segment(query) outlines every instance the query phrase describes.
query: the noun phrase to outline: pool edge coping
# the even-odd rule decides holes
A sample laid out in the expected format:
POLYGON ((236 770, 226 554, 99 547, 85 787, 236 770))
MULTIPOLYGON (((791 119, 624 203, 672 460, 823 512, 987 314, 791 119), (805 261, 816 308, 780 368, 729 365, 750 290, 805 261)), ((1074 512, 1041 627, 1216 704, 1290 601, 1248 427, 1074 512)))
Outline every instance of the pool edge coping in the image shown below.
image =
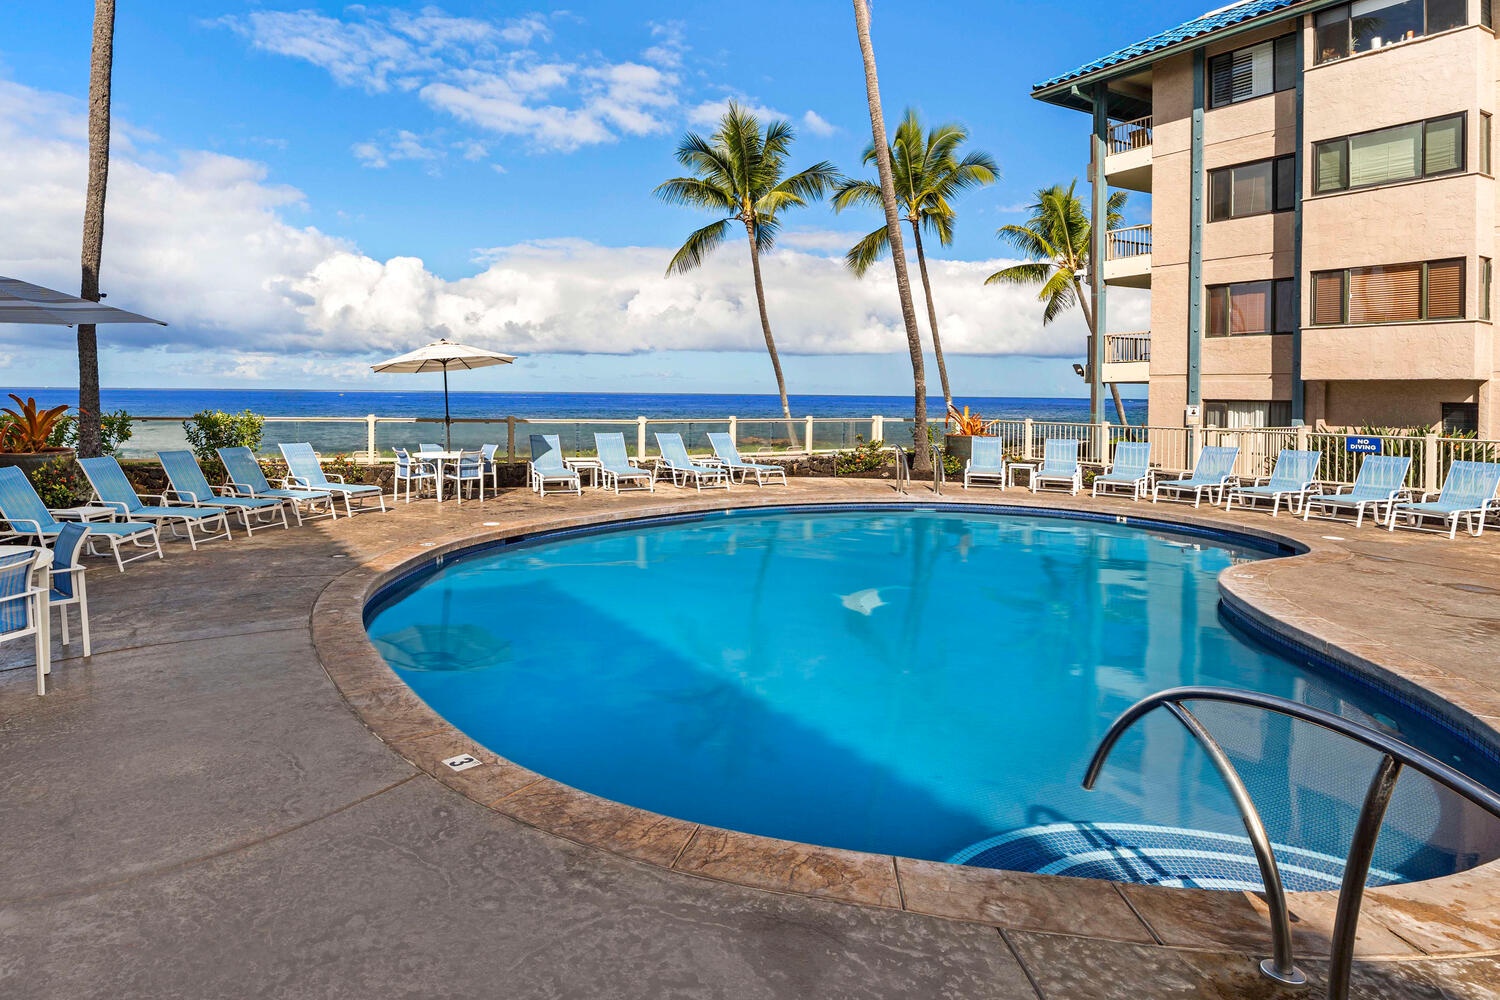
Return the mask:
MULTIPOLYGON (((367 728, 412 765, 473 801, 524 825, 593 849, 682 874, 757 889, 895 910, 1019 931, 1073 935, 1192 950, 1222 948, 1263 955, 1269 942, 1264 903, 1256 893, 1176 889, 995 870, 797 843, 675 819, 597 796, 536 773, 489 751, 431 710, 389 667, 370 641, 364 627, 365 605, 393 582, 434 559, 486 545, 565 530, 727 510, 887 505, 1018 509, 1076 517, 1090 512, 1011 498, 892 496, 859 498, 697 497, 622 511, 568 514, 486 532, 465 531, 396 547, 347 570, 322 589, 311 615, 311 632, 318 659, 346 703, 367 728), (441 762, 456 753, 473 753, 482 766, 455 773, 441 762), (1190 924, 1165 911, 1192 911, 1190 924)), ((1328 636, 1337 626, 1276 595, 1262 566, 1303 560, 1346 561, 1350 554, 1254 526, 1228 525, 1176 510, 1144 516, 1121 507, 1093 520, 1141 522, 1259 539, 1294 550, 1292 555, 1230 567, 1219 578, 1221 597, 1238 612, 1292 642, 1301 642, 1363 676, 1435 697, 1494 734, 1459 686, 1433 687, 1454 675, 1408 656, 1393 664, 1390 650, 1356 636, 1328 636)), ((1456 875, 1368 890, 1361 919, 1362 957, 1398 960, 1500 955, 1500 927, 1478 929, 1457 919, 1450 896, 1479 899, 1500 897, 1500 862, 1492 862, 1456 875), (1430 947, 1432 939, 1455 942, 1456 947, 1430 947)), ((1299 952, 1308 958, 1327 954, 1336 892, 1291 893, 1299 952)))

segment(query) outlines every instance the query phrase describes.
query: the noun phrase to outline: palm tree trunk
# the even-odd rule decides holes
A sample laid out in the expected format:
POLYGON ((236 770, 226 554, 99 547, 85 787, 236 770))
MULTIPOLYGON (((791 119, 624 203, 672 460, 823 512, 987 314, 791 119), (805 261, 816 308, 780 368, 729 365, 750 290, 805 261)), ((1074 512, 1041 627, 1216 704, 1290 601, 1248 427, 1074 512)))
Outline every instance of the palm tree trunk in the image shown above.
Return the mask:
MULTIPOLYGON (((1075 275, 1074 282, 1075 294, 1082 310, 1088 332, 1088 363, 1086 371, 1093 366, 1095 338, 1099 335, 1095 328, 1095 323, 1089 297, 1084 294, 1081 283, 1075 275)), ((1129 424, 1117 386, 1113 383, 1108 383, 1111 392, 1119 423, 1124 426, 1129 424)), ((1092 391, 1092 378, 1090 382, 1092 391)))
MULTIPOLYGON (((786 426, 790 446, 795 450, 798 446, 795 426, 793 422, 784 378, 767 311, 754 223, 746 221, 746 226, 749 242, 754 284, 760 319, 768 353, 773 367, 786 426)), ((811 441, 807 449, 811 451, 811 441)))
MULTIPOLYGON (((89 161, 81 257, 82 275, 80 297, 94 301, 99 301, 99 275, 102 256, 104 213, 109 161, 112 58, 115 11, 115 0, 96 0, 91 61, 88 124, 89 161)), ((101 408, 96 329, 93 324, 79 324, 77 331, 79 363, 78 454, 84 457, 98 456, 102 450, 101 408)))
POLYGON ((914 246, 918 262, 934 349, 935 359, 940 377, 945 406, 945 413, 953 407, 953 399, 940 338, 936 313, 924 251, 917 220, 910 220, 913 227, 914 246))
POLYGON ((866 0, 853 0, 858 39, 862 54, 873 145, 878 167, 890 249, 895 272, 914 378, 914 419, 913 442, 915 450, 912 471, 924 473, 931 471, 927 423, 925 369, 922 344, 912 297, 896 200, 889 147, 881 106, 875 58, 869 30, 870 18, 866 0))

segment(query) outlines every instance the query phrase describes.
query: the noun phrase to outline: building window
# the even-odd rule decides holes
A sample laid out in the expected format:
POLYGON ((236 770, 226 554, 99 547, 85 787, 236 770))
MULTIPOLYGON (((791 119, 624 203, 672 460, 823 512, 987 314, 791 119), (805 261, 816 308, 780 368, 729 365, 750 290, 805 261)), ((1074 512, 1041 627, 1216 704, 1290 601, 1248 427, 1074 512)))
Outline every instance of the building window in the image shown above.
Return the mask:
POLYGON ((1291 278, 1211 286, 1207 287, 1208 309, 1207 336, 1214 337, 1283 333, 1293 333, 1298 322, 1294 282, 1291 278))
POLYGON ((1290 210, 1294 207, 1296 187, 1295 159, 1292 155, 1214 170, 1209 173, 1210 204, 1209 222, 1290 210))
POLYGON ((1438 118, 1314 143, 1314 191, 1319 194, 1443 175, 1465 170, 1464 139, 1466 114, 1461 113, 1438 118))
POLYGON ((1291 424, 1291 401, 1261 401, 1239 400, 1235 401, 1205 401, 1203 405, 1203 422, 1205 427, 1226 429, 1268 427, 1285 427, 1291 424))
POLYGON ((1209 107, 1215 108, 1247 100, 1294 87, 1298 64, 1297 35, 1292 34, 1210 58, 1208 66, 1209 82, 1209 107))
POLYGON ((1479 145, 1479 169, 1482 174, 1492 175, 1492 114, 1481 111, 1480 116, 1479 145))
POLYGON ((1478 403, 1441 403, 1442 422, 1441 426, 1443 436, 1476 435, 1478 431, 1478 403))
MULTIPOLYGON (((1458 27, 1467 25, 1467 0, 1358 0, 1317 13, 1315 19, 1315 63, 1319 64, 1458 27)), ((1485 23, 1486 12, 1481 9, 1481 23, 1485 23)))
POLYGON ((1493 29, 1493 21, 1492 0, 1481 0, 1480 5, 1480 24, 1487 29, 1493 29))
POLYGON ((1338 271, 1315 272, 1312 276, 1313 295, 1312 320, 1314 325, 1354 324, 1360 325, 1464 318, 1464 259, 1449 260, 1354 268, 1338 271))
POLYGON ((1490 320, 1492 315, 1491 309, 1493 276, 1492 259, 1481 257, 1479 261, 1479 319, 1484 320, 1490 320))

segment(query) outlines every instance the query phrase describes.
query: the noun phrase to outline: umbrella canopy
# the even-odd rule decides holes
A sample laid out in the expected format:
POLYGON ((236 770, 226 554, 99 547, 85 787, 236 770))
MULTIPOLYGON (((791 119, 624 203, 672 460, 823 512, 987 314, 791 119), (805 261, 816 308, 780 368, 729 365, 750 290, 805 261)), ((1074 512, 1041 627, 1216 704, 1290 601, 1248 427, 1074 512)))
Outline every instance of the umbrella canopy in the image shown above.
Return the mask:
POLYGON ((445 427, 445 446, 451 450, 451 420, 449 406, 447 373, 451 370, 464 370, 513 363, 514 356, 440 339, 414 351, 371 366, 377 373, 426 373, 442 371, 444 377, 445 427))
POLYGON ((144 323, 168 325, 162 321, 81 298, 13 278, 0 277, 0 323, 74 326, 79 324, 144 323))

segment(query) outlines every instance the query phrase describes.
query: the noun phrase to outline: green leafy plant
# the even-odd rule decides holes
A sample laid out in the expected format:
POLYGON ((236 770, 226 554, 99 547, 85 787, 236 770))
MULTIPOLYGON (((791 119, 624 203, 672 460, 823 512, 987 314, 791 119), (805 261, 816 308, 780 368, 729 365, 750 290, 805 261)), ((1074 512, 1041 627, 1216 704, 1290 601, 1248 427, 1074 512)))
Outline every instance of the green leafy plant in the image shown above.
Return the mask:
POLYGON ((67 508, 84 502, 90 494, 90 489, 79 468, 71 457, 61 457, 50 461, 30 472, 29 478, 38 495, 46 507, 53 509, 67 508))
MULTIPOLYGON (((101 454, 116 456, 121 445, 133 436, 133 420, 125 410, 119 410, 112 413, 101 414, 101 454)), ((58 447, 78 448, 80 421, 76 416, 66 415, 59 419, 51 437, 52 443, 58 447)))
POLYGON ((182 423, 191 448, 201 463, 218 464, 216 449, 223 447, 247 447, 254 451, 260 447, 265 417, 247 410, 236 415, 218 410, 203 410, 182 423))
POLYGON ((965 465, 965 459, 945 450, 941 453, 945 477, 962 476, 965 465))
POLYGON ((844 475, 873 472, 882 469, 889 461, 885 444, 881 441, 864 442, 861 438, 859 443, 850 451, 840 452, 835 455, 835 469, 837 474, 844 475))
POLYGON ((51 442, 58 422, 69 408, 66 404, 42 410, 34 398, 23 399, 11 392, 8 397, 15 402, 17 408, 6 407, 0 410, 4 415, 4 422, 0 429, 0 451, 15 453, 34 453, 55 450, 59 447, 51 442))

